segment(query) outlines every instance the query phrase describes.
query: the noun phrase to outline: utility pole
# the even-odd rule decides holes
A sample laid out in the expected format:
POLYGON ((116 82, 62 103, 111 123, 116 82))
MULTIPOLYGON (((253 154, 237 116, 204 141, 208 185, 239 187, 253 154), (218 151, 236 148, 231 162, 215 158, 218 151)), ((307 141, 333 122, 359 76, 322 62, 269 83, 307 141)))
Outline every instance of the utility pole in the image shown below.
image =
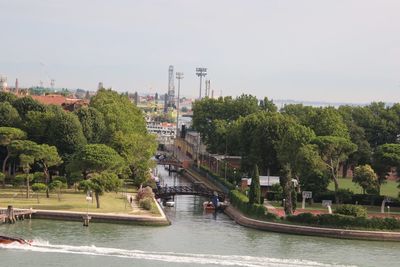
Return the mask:
POLYGON ((180 104, 180 80, 184 78, 184 76, 183 72, 176 72, 176 79, 178 79, 178 88, 177 105, 177 111, 176 128, 176 138, 178 138, 179 128, 179 122, 180 104))
POLYGON ((205 77, 207 74, 207 68, 206 68, 198 67, 200 68, 196 68, 196 75, 200 77, 200 83, 199 96, 199 100, 201 99, 202 91, 201 89, 202 85, 202 77, 205 77))

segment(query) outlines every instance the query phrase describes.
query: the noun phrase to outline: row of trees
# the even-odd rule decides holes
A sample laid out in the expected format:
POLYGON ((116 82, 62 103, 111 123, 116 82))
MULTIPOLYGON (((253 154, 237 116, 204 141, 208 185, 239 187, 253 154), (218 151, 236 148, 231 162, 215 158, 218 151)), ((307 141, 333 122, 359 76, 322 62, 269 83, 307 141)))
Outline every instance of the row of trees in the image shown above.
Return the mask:
POLYGON ((374 190, 379 192, 379 187, 385 180, 392 167, 400 167, 400 146, 398 138, 400 131, 400 104, 388 107, 381 103, 374 103, 364 107, 343 106, 337 109, 332 107, 317 108, 300 105, 286 105, 280 110, 267 98, 259 102, 255 96, 243 95, 235 99, 228 97, 216 99, 207 98, 196 102, 193 107, 193 128, 200 132, 203 140, 211 153, 242 155, 242 171, 252 174, 256 163, 262 174, 276 174, 280 175, 286 201, 285 209, 289 215, 292 211, 291 200, 293 188, 321 192, 326 191, 329 182, 333 180, 335 187, 336 202, 338 202, 339 176, 345 176, 347 172, 340 173, 341 167, 345 170, 352 168, 355 172, 355 182, 365 183, 369 181, 368 186, 362 186, 369 191, 374 190), (377 173, 376 177, 367 174, 370 169, 377 173), (365 166, 355 169, 359 165, 365 166))
POLYGON ((110 90, 102 89, 92 98, 89 106, 80 108, 74 112, 67 112, 60 107, 51 105, 45 106, 29 97, 18 98, 12 94, 6 93, 0 93, 0 160, 2 161, 3 185, 7 178, 11 183, 17 173, 22 171, 26 176, 27 193, 29 193, 30 172, 42 169, 45 177, 44 182, 48 186, 54 175, 64 175, 69 185, 81 181, 81 188, 94 191, 99 208, 98 196, 105 191, 116 190, 121 184, 123 179, 136 185, 140 185, 149 178, 148 170, 152 163, 150 159, 156 149, 156 143, 155 138, 147 133, 143 113, 131 103, 127 97, 110 90))

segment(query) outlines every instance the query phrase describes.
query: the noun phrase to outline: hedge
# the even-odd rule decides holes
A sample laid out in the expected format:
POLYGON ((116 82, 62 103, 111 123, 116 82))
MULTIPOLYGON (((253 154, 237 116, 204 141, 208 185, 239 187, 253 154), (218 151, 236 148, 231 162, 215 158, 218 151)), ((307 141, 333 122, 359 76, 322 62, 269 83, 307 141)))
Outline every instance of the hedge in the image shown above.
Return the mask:
POLYGON ((357 217, 366 217, 367 215, 367 209, 364 207, 357 205, 352 205, 347 204, 343 205, 337 206, 334 212, 334 213, 339 214, 357 217))
POLYGON ((210 170, 207 168, 203 166, 200 166, 200 170, 208 174, 208 177, 210 177, 220 183, 224 186, 230 190, 232 190, 236 187, 234 185, 225 179, 214 173, 210 170))
POLYGON ((286 219, 291 222, 293 222, 310 225, 323 226, 327 226, 347 229, 350 228, 364 228, 369 229, 392 230, 396 230, 400 229, 400 220, 393 218, 381 218, 373 217, 375 218, 357 217, 338 214, 322 214, 314 216, 313 214, 309 213, 303 213, 298 215, 287 216, 286 219))
POLYGON ((265 216, 266 209, 263 204, 249 204, 249 200, 248 197, 241 193, 240 191, 236 190, 231 190, 229 194, 230 201, 233 206, 237 208, 242 212, 247 215, 254 217, 260 218, 265 216))

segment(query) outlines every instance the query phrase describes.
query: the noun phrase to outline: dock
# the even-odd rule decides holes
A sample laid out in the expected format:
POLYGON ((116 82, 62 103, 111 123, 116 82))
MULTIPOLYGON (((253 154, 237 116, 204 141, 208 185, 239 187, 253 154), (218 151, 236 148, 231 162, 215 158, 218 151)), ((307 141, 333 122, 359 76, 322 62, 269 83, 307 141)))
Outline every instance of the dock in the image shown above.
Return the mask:
POLYGON ((32 214, 36 212, 35 210, 31 209, 15 209, 11 206, 7 206, 9 207, 6 209, 0 209, 0 222, 6 223, 10 223, 12 224, 19 220, 24 220, 26 217, 30 219, 32 216, 32 214))

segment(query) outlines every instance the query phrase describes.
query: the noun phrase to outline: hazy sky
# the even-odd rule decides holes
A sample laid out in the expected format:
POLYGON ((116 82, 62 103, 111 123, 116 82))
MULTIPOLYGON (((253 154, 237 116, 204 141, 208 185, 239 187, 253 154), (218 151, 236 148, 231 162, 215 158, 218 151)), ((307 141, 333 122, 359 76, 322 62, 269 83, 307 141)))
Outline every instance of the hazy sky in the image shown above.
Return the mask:
POLYGON ((27 0, 0 0, 0 22, 2 35, 0 45, 0 73, 7 75, 11 85, 18 76, 21 86, 38 85, 41 79, 47 87, 51 78, 56 79, 56 87, 96 89, 99 81, 119 91, 167 92, 168 66, 173 64, 176 70, 184 72, 185 77, 182 81, 182 94, 197 96, 199 84, 194 68, 201 66, 208 68, 208 76, 216 95, 236 95, 246 93, 278 99, 313 100, 355 102, 383 101, 400 102, 400 1, 396 0, 249 0, 235 1, 201 0, 167 0, 163 1, 139 0, 92 0, 37 1, 27 0))

